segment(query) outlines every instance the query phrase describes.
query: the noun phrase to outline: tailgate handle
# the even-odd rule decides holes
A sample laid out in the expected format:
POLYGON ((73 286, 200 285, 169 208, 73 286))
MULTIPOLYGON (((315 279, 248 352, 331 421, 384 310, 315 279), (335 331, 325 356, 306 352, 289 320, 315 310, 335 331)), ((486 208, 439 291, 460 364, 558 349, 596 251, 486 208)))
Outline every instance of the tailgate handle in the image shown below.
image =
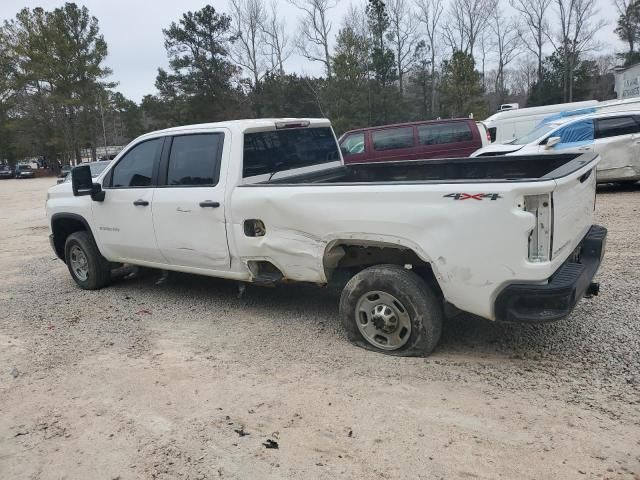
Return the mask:
POLYGON ((593 171, 593 169, 592 169, 588 171, 581 176, 579 177, 580 183, 584 183, 591 175, 593 171))

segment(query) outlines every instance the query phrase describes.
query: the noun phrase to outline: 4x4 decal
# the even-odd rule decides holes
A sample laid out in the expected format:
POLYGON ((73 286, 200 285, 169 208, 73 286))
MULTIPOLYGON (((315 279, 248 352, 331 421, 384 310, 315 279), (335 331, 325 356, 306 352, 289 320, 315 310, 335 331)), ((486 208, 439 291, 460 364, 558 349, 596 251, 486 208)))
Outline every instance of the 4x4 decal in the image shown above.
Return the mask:
POLYGON ((452 198, 455 200, 463 200, 472 199, 480 201, 487 198, 493 201, 504 197, 497 193, 479 193, 475 194, 461 193, 451 193, 443 196, 445 198, 452 198))

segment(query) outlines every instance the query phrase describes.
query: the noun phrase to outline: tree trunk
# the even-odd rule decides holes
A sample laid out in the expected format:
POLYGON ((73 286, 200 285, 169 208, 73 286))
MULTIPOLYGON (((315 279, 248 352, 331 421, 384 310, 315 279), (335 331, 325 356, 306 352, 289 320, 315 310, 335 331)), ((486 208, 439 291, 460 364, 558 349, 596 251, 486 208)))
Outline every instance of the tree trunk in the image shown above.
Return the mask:
POLYGON ((325 55, 325 60, 327 72, 327 77, 329 80, 332 76, 331 60, 329 52, 329 47, 327 43, 325 41, 324 45, 325 55))
POLYGON ((436 93, 437 95, 436 89, 437 83, 436 85, 435 68, 435 54, 432 48, 431 63, 431 115, 435 118, 437 113, 436 108, 436 93))
POLYGON ((400 48, 398 48, 397 53, 398 76, 399 82, 399 91, 401 98, 403 95, 403 75, 401 59, 400 55, 401 53, 400 48))
POLYGON ((541 28, 538 32, 538 61, 537 78, 538 90, 540 89, 543 81, 543 69, 542 36, 542 32, 541 28))

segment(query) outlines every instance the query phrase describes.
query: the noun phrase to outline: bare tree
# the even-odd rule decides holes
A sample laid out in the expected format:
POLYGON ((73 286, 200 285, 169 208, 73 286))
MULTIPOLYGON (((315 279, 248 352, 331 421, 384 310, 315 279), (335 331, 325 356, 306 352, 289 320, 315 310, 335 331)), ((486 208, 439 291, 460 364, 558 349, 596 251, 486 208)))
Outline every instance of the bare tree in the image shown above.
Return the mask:
POLYGON ((284 64, 291 55, 293 51, 289 36, 286 31, 286 25, 283 19, 279 19, 277 8, 277 0, 272 0, 270 13, 267 17, 263 26, 264 40, 266 46, 268 50, 267 54, 271 62, 271 70, 277 70, 280 75, 285 75, 284 64))
POLYGON ((597 32, 608 22, 598 15, 599 11, 596 6, 597 0, 555 0, 558 9, 560 29, 557 34, 558 47, 562 48, 562 53, 564 62, 563 97, 565 102, 573 102, 573 94, 574 72, 580 55, 599 48, 595 38, 597 32))
POLYGON ((431 83, 431 113, 435 116, 436 106, 437 87, 436 72, 436 57, 439 46, 439 25, 444 9, 444 0, 418 0, 417 5, 420 13, 419 18, 424 27, 430 53, 431 83))
POLYGON ((640 39, 640 3, 636 0, 613 0, 618 16, 617 25, 614 31, 622 41, 628 42, 628 51, 625 56, 626 58, 626 65, 636 61, 636 45, 640 39))
POLYGON ((418 24, 414 11, 408 0, 387 0, 387 6, 390 24, 389 31, 387 37, 394 51, 396 58, 400 94, 403 95, 404 91, 404 78, 413 66, 415 62, 415 51, 418 41, 418 34, 417 36, 418 24))
POLYGON ((324 64, 327 77, 331 78, 332 74, 331 57, 329 44, 332 25, 328 18, 328 11, 336 7, 338 0, 287 0, 293 5, 299 9, 302 13, 299 23, 299 32, 297 40, 297 46, 301 54, 311 61, 319 61, 324 64))
POLYGON ((495 88, 498 104, 504 103, 506 94, 504 73, 507 66, 520 54, 521 42, 521 36, 518 24, 516 20, 507 18, 502 15, 500 7, 493 11, 490 26, 493 36, 491 44, 495 50, 497 63, 496 68, 495 88))
POLYGON ((537 57, 526 56, 518 59, 516 67, 513 70, 511 77, 511 89, 517 96, 522 97, 525 101, 530 96, 534 83, 537 79, 537 57))
POLYGON ((479 39, 478 43, 480 48, 481 54, 481 73, 483 90, 487 91, 486 90, 486 69, 487 51, 490 47, 490 42, 488 37, 487 32, 483 32, 479 39))
POLYGON ((236 31, 237 39, 232 48, 231 55, 235 63, 249 72, 251 76, 252 88, 254 91, 259 88, 259 83, 265 73, 265 64, 262 49, 264 25, 266 20, 266 12, 263 0, 231 0, 232 17, 234 22, 234 27, 236 31))
POLYGON ((474 48, 487 26, 491 14, 497 7, 497 0, 452 0, 449 7, 448 16, 443 29, 445 40, 449 45, 453 49, 464 51, 473 57, 474 53, 474 48))
POLYGON ((537 80, 538 84, 542 84, 543 70, 543 49, 547 41, 549 32, 549 24, 546 17, 552 0, 511 0, 511 6, 519 12, 525 27, 520 31, 524 46, 536 56, 537 62, 537 80))

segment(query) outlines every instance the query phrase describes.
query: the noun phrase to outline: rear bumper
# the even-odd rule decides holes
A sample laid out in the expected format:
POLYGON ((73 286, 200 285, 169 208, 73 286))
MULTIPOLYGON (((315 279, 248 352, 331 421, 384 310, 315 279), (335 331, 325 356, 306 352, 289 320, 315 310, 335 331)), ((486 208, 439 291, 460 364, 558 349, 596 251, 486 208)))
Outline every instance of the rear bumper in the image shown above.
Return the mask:
POLYGON ((605 249, 607 230, 603 227, 594 224, 568 260, 549 278, 547 283, 542 285, 518 284, 509 285, 498 295, 495 305, 496 319, 500 321, 533 323, 554 321, 565 317, 570 314, 577 303, 586 293, 600 265, 605 249))

